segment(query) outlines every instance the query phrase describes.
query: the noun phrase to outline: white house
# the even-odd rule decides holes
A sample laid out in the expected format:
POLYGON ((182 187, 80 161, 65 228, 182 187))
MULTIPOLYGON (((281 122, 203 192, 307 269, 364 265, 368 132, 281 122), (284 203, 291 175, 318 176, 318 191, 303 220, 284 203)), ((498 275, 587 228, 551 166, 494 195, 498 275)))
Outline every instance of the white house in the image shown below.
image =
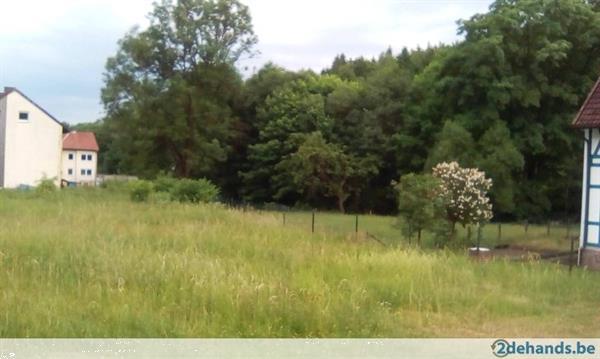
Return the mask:
POLYGON ((90 132, 80 132, 74 131, 64 135, 62 149, 62 181, 68 185, 95 185, 97 176, 97 160, 99 148, 94 133, 90 132))
POLYGON ((582 130, 584 138, 583 174, 581 221, 578 263, 593 268, 600 268, 600 78, 592 89, 572 123, 574 127, 582 130))
POLYGON ((6 87, 0 94, 0 187, 9 188, 15 188, 23 185, 28 186, 36 186, 44 178, 53 179, 58 186, 61 181, 62 125, 55 118, 16 88, 6 87))

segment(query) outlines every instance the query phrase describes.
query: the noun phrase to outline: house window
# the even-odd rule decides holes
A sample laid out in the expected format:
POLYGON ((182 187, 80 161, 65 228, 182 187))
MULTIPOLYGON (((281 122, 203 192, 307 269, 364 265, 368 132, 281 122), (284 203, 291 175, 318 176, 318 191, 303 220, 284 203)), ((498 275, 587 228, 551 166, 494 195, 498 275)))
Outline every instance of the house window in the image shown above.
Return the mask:
POLYGON ((68 175, 72 175, 73 173, 73 169, 68 169, 68 175))
POLYGON ((90 154, 87 155, 87 160, 90 161, 92 160, 92 155, 90 154))
POLYGON ((81 175, 85 175, 85 171, 86 173, 85 169, 81 169, 81 175))
POLYGON ((29 113, 27 112, 19 112, 19 121, 25 122, 29 121, 29 113))
POLYGON ((92 175, 92 170, 90 169, 87 170, 87 175, 90 176, 92 175))
POLYGON ((69 153, 68 155, 68 159, 71 160, 73 160, 74 156, 72 153, 69 153))
POLYGON ((81 160, 84 161, 86 160, 86 155, 84 154, 81 155, 81 160))

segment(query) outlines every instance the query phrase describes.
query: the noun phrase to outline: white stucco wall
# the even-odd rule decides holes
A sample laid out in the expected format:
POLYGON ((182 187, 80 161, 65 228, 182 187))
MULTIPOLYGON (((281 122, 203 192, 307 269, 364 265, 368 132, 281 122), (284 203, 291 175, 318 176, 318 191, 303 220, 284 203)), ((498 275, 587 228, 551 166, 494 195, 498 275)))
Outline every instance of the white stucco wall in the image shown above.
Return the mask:
POLYGON ((54 179, 56 184, 60 183, 61 175, 62 126, 17 92, 13 91, 4 97, 6 108, 4 112, 5 120, 4 174, 3 187, 12 188, 22 185, 36 186, 43 177, 54 179), (20 121, 19 112, 28 112, 29 116, 28 121, 20 121))
POLYGON ((4 182, 4 161, 5 155, 4 151, 5 147, 5 142, 6 134, 5 136, 6 124, 6 102, 7 102, 5 97, 0 99, 0 187, 2 187, 4 182))
POLYGON ((62 153, 62 178, 67 181, 79 183, 95 183, 97 174, 97 153, 93 151, 63 150, 62 153), (73 159, 69 159, 69 154, 73 155, 73 159), (88 170, 91 170, 91 175, 88 175, 88 170), (91 156, 91 160, 87 160, 88 156, 91 156), (73 174, 68 174, 70 169, 73 174), (85 160, 81 158, 84 156, 85 160), (84 172, 82 175, 82 169, 84 172))
POLYGON ((583 189, 582 194, 582 216, 580 238, 580 248, 600 248, 600 129, 587 129, 583 132, 585 137, 584 154, 583 189))

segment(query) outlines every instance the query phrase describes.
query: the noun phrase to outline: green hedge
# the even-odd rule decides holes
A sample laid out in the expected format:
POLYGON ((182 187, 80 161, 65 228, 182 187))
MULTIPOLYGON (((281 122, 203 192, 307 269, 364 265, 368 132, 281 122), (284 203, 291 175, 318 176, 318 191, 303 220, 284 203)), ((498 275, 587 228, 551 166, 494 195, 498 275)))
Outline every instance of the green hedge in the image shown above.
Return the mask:
POLYGON ((178 180, 174 185, 171 191, 171 198, 176 201, 183 202, 199 203, 200 202, 215 202, 219 194, 219 190, 218 187, 208 180, 203 178, 198 180, 186 179, 178 180))
POLYGON ((152 182, 144 180, 137 180, 129 182, 129 191, 131 200, 135 202, 146 202, 153 191, 154 187, 152 182))
POLYGON ((216 201, 220 193, 219 188, 210 181, 204 178, 198 179, 177 179, 165 176, 161 176, 152 181, 140 180, 129 182, 129 192, 131 200, 135 202, 139 202, 154 201, 162 203, 169 201, 187 202, 191 203, 210 202, 216 201))

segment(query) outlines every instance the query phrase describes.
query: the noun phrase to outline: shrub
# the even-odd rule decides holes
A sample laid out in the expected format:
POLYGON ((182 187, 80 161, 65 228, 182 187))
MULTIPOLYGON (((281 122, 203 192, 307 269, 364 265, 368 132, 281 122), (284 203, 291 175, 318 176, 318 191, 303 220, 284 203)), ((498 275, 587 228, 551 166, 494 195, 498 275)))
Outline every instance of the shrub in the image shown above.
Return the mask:
POLYGON ((55 192, 57 188, 55 184, 53 179, 43 178, 38 185, 35 190, 37 194, 43 194, 55 192))
POLYGON ((137 180, 129 182, 129 191, 131 200, 135 202, 143 202, 147 201, 149 196, 153 190, 153 186, 151 182, 143 180, 137 180))
POLYGON ((177 180, 171 191, 172 199, 181 202, 189 202, 193 203, 206 202, 211 202, 216 200, 219 194, 219 189, 213 183, 206 179, 200 179, 196 180, 188 179, 180 179, 182 180, 177 180))
POLYGON ((173 188, 174 188, 178 181, 178 180, 170 176, 164 175, 160 175, 153 181, 154 185, 154 190, 157 192, 171 192, 173 188))

